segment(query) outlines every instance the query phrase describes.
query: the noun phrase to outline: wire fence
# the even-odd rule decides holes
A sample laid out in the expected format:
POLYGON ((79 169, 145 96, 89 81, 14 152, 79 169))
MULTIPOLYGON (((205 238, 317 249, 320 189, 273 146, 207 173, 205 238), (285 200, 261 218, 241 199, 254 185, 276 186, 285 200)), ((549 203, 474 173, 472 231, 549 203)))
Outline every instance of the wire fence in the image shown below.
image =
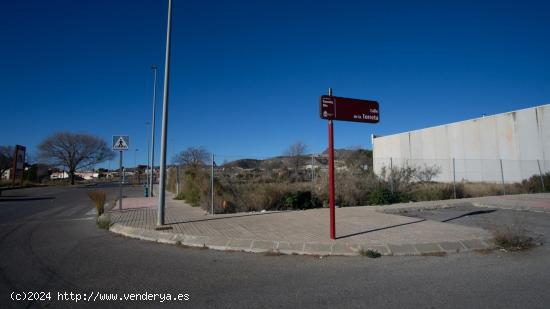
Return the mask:
POLYGON ((438 172, 434 174, 432 181, 440 182, 478 182, 501 183, 518 183, 533 177, 541 177, 541 186, 544 186, 543 175, 550 173, 550 160, 516 160, 494 159, 414 159, 392 158, 374 158, 374 173, 381 174, 383 170, 406 167, 419 168, 431 168, 438 172))
MULTIPOLYGON (((282 156, 260 157, 214 154, 192 168, 188 165, 172 165, 167 174, 167 188, 195 206, 200 206, 212 213, 226 212, 233 206, 239 208, 235 211, 250 211, 266 209, 284 209, 296 199, 302 204, 322 206, 328 198, 327 188, 328 158, 327 154, 315 154, 296 156, 282 156)), ((451 183, 454 191, 450 198, 457 197, 456 186, 461 183, 492 183, 492 190, 487 194, 504 194, 530 192, 522 189, 513 189, 511 184, 519 183, 523 181, 535 179, 536 192, 544 192, 550 185, 548 181, 550 173, 550 160, 461 160, 457 159, 417 160, 393 158, 377 158, 356 156, 356 153, 340 153, 335 155, 336 189, 337 200, 346 205, 364 205, 368 202, 369 194, 385 185, 393 192, 398 185, 394 181, 399 169, 415 169, 413 182, 426 183, 451 183)))

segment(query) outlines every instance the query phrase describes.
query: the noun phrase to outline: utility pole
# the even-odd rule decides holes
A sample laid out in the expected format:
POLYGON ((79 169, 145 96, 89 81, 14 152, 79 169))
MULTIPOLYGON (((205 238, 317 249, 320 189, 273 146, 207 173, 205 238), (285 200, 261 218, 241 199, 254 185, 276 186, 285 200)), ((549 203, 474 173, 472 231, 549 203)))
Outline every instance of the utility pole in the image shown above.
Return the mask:
MULTIPOLYGON (((146 152, 147 159, 146 178, 146 186, 145 186, 147 189, 147 197, 150 197, 150 193, 149 193, 151 189, 150 184, 150 176, 151 172, 150 167, 150 141, 147 137, 147 154, 146 152)), ((147 129, 146 132, 148 132, 150 123, 148 122, 146 122, 147 129)))
POLYGON ((152 117, 152 126, 151 141, 150 160, 150 164, 149 168, 150 168, 149 191, 149 197, 153 197, 154 174, 154 170, 155 162, 154 164, 155 141, 155 135, 156 101, 156 89, 157 69, 157 65, 152 65, 151 68, 153 71, 153 99, 152 106, 153 104, 152 117))
POLYGON ((165 213, 165 193, 166 171, 166 158, 167 142, 168 108, 169 98, 170 56, 172 12, 172 0, 168 0, 168 16, 167 21, 166 42, 165 59, 164 78, 163 101, 162 126, 161 141, 160 179, 159 184, 159 201, 157 223, 157 227, 160 227, 164 225, 165 213))

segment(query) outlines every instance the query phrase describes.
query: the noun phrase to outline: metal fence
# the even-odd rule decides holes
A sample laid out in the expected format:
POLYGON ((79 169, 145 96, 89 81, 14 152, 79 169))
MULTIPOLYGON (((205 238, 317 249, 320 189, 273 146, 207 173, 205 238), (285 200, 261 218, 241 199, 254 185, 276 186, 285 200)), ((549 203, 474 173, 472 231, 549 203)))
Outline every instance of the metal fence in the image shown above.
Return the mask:
MULTIPOLYGON (((194 172, 201 173, 195 182, 202 188, 208 186, 209 193, 208 210, 218 212, 214 208, 219 208, 221 201, 226 200, 228 196, 220 196, 219 187, 222 187, 224 192, 236 197, 239 202, 246 204, 240 196, 245 194, 251 199, 252 191, 260 187, 291 186, 298 189, 303 188, 311 189, 312 184, 325 178, 328 160, 325 154, 310 154, 297 157, 280 156, 246 156, 214 154, 209 160, 194 168, 194 172)), ((187 167, 173 164, 168 173, 167 188, 177 194, 184 190, 184 186, 187 167)))
POLYGON ((517 183, 532 177, 540 177, 543 185, 543 175, 550 172, 550 160, 516 160, 494 159, 414 159, 392 158, 374 158, 374 172, 379 175, 385 169, 404 167, 423 168, 430 168, 435 169, 439 172, 433 177, 432 181, 443 182, 458 182, 462 181, 475 182, 510 183, 517 183))

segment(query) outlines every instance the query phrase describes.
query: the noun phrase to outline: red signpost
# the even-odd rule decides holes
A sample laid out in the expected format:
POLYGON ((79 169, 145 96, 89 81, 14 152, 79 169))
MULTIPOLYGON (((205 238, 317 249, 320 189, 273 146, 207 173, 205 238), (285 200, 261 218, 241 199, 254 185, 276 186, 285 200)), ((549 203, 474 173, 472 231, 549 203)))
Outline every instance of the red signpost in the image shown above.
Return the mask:
POLYGON ((329 88, 329 94, 321 96, 320 101, 320 118, 328 120, 329 150, 328 148, 329 162, 329 197, 330 219, 330 238, 335 239, 336 230, 335 225, 335 189, 334 166, 334 143, 333 120, 351 121, 356 122, 375 123, 379 123, 379 105, 376 101, 353 99, 349 98, 337 97, 332 96, 332 89, 329 88))

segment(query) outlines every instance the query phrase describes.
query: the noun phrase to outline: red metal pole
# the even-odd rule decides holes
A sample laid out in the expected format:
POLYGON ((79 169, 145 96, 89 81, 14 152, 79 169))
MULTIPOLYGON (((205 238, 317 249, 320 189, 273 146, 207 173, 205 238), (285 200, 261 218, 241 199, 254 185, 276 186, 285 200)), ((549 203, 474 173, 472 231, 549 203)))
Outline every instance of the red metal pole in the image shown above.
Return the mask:
POLYGON ((334 163, 334 156, 333 133, 333 121, 329 119, 328 123, 329 145, 329 197, 330 219, 330 238, 335 240, 335 194, 334 163))

